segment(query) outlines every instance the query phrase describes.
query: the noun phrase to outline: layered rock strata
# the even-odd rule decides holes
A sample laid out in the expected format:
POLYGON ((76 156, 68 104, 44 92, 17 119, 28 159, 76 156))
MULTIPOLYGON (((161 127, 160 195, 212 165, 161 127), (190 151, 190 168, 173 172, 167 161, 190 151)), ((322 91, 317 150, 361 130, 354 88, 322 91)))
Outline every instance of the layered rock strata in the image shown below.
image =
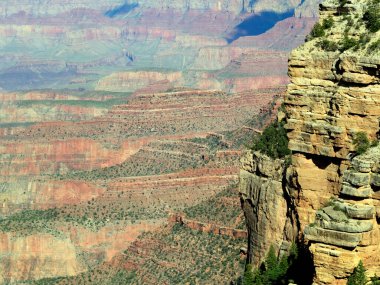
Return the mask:
MULTIPOLYGON (((262 261, 268 248, 268 242, 273 243, 279 250, 283 241, 293 240, 303 240, 308 244, 315 268, 314 280, 315 284, 344 284, 358 262, 362 260, 369 276, 380 273, 380 257, 378 167, 380 160, 377 147, 373 147, 363 155, 356 156, 355 136, 362 131, 371 141, 376 140, 379 132, 380 102, 379 70, 380 62, 378 50, 370 51, 369 47, 379 38, 379 32, 371 34, 370 43, 359 43, 360 34, 368 33, 362 18, 369 1, 348 2, 343 8, 333 1, 327 1, 321 5, 320 25, 331 19, 333 27, 325 29, 324 34, 329 37, 321 36, 312 39, 291 53, 289 64, 290 83, 285 97, 286 121, 290 148, 292 152, 290 166, 275 179, 273 175, 262 171, 259 167, 261 159, 255 154, 244 159, 240 177, 240 190, 249 232, 249 244, 248 261, 257 264, 262 261), (289 211, 297 219, 290 228, 297 233, 289 237, 285 219, 289 215, 289 211), (356 41, 356 46, 348 47, 343 45, 350 38, 356 41), (347 23, 352 18, 353 23, 347 23), (290 210, 283 206, 290 206, 290 210)), ((267 163, 273 168, 278 162, 272 161, 267 163)))

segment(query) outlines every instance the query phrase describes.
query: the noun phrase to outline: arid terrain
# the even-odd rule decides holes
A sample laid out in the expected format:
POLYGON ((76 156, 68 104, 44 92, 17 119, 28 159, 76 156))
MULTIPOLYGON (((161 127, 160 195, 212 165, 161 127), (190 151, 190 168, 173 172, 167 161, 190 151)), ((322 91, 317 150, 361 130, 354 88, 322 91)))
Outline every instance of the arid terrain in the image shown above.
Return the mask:
POLYGON ((255 1, 159 1, 137 1, 125 3, 121 1, 43 1, 17 1, 0 2, 0 214, 0 284, 127 284, 222 284, 238 278, 243 272, 246 257, 240 252, 247 242, 247 234, 240 205, 237 187, 241 151, 251 139, 274 115, 282 100, 288 80, 287 63, 290 50, 303 42, 316 20, 318 1, 255 1), (265 31, 245 29, 245 25, 256 26, 264 12, 273 17, 265 31))

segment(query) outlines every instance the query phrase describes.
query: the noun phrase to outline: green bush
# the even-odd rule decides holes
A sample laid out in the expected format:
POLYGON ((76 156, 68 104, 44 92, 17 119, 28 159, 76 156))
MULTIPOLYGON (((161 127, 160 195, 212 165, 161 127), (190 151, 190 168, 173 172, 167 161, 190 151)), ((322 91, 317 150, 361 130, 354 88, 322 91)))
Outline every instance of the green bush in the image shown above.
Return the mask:
POLYGON ((322 49, 326 51, 337 51, 339 47, 337 43, 334 42, 327 39, 322 39, 317 45, 322 49))
POLYGON ((367 49, 367 53, 369 54, 380 50, 380 39, 376 41, 372 43, 371 43, 367 49))
POLYGON ((251 264, 247 264, 244 274, 243 280, 242 284, 245 285, 250 285, 254 284, 254 277, 253 268, 251 264))
POLYGON ((311 32, 310 33, 309 37, 312 38, 314 38, 323 37, 325 34, 323 26, 319 23, 316 23, 313 28, 311 32))
POLYGON ((355 146, 355 150, 358 155, 362 154, 366 152, 370 146, 370 142, 368 138, 366 133, 362 132, 358 132, 355 136, 353 142, 355 146))
POLYGON ((375 274, 376 275, 370 278, 371 282, 371 285, 380 285, 380 277, 379 277, 375 274))
POLYGON ((346 0, 339 0, 339 4, 341 8, 342 7, 346 5, 348 1, 346 0))
POLYGON ((252 150, 261 152, 267 155, 272 158, 276 159, 278 158, 282 158, 291 153, 288 147, 288 140, 286 131, 284 127, 285 122, 279 122, 275 121, 266 128, 260 136, 253 141, 252 150))
POLYGON ((325 36, 325 30, 328 29, 332 28, 334 24, 334 21, 332 17, 330 16, 322 21, 322 24, 318 22, 318 23, 315 24, 309 35, 307 39, 318 38, 325 36))
POLYGON ((323 20, 322 24, 322 28, 325 29, 329 29, 333 27, 334 25, 334 21, 332 17, 331 16, 323 20))
POLYGON ((339 50, 343 52, 344 51, 350 49, 359 45, 359 41, 349 37, 346 34, 345 36, 341 42, 340 41, 340 45, 339 50))
POLYGON ((367 29, 371 32, 377 32, 380 28, 380 1, 378 0, 372 0, 370 4, 366 10, 363 16, 363 19, 366 25, 367 29))

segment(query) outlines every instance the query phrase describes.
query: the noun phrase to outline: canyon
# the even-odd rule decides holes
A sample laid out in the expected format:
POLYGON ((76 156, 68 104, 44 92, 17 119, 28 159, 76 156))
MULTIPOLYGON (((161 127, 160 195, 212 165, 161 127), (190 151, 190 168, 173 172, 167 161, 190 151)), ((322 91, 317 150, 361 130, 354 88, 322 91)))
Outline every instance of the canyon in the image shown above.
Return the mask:
POLYGON ((6 1, 0 3, 0 245, 0 284, 9 284, 136 284, 179 284, 185 279, 189 282, 229 282, 238 278, 244 270, 245 258, 240 249, 246 246, 247 234, 239 204, 237 187, 240 155, 253 136, 273 118, 289 81, 287 74, 289 52, 302 43, 316 21, 318 1, 237 1, 80 1, 6 1), (270 12, 270 22, 266 30, 261 32, 245 30, 244 24, 259 20, 270 12))

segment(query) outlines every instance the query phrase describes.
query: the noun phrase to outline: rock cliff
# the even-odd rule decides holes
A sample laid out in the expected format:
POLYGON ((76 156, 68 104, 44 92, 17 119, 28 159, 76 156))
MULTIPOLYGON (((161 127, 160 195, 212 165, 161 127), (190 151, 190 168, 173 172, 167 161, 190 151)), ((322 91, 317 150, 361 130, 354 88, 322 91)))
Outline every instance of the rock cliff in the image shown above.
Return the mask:
POLYGON ((364 133, 370 141, 377 141, 379 131, 380 103, 379 72, 380 60, 378 44, 379 32, 369 32, 365 14, 370 9, 371 1, 349 1, 343 3, 336 1, 327 1, 320 5, 320 20, 306 43, 292 52, 289 61, 290 82, 284 102, 286 110, 286 128, 288 132, 289 147, 292 152, 290 166, 284 171, 283 164, 256 153, 250 153, 241 160, 243 164, 240 176, 240 191, 249 233, 249 247, 248 260, 256 265, 260 263, 272 242, 279 251, 288 241, 297 240, 307 244, 314 266, 314 284, 344 284, 358 262, 362 260, 369 276, 380 273, 379 200, 379 188, 377 184, 379 157, 379 148, 374 146, 361 155, 357 155, 355 139, 359 133, 364 133), (265 167, 263 161, 268 160, 265 167))

